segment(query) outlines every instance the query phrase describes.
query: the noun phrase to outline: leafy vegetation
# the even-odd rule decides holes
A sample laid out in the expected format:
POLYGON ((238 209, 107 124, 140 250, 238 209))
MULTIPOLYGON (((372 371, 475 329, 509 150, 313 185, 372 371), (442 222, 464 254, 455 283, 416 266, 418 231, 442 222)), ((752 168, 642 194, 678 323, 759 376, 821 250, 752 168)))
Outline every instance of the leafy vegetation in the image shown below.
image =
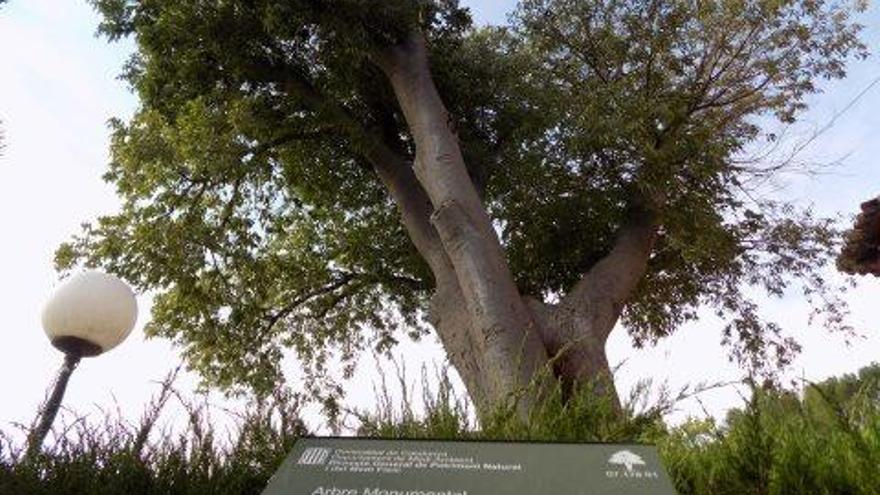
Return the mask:
POLYGON ((166 387, 145 413, 139 425, 132 425, 121 418, 108 415, 97 425, 76 417, 61 427, 61 437, 34 457, 27 457, 25 448, 14 442, 10 434, 3 434, 0 446, 0 494, 97 494, 258 494, 264 489, 268 479, 292 447, 297 438, 307 432, 298 415, 298 402, 296 398, 279 391, 271 398, 254 401, 243 415, 238 417, 235 431, 224 434, 216 429, 205 404, 184 403, 189 418, 182 432, 154 431, 160 412, 173 392, 166 381, 166 387))
MULTIPOLYGON (((805 387, 803 400, 794 393, 755 387, 745 406, 731 411, 723 424, 697 419, 672 427, 660 418, 674 402, 665 400, 650 408, 633 409, 646 398, 647 389, 639 389, 620 411, 607 395, 597 396, 584 392, 566 401, 552 397, 524 423, 512 408, 500 409, 477 426, 464 403, 455 397, 447 382, 422 398, 422 412, 417 414, 409 398, 394 400, 385 395, 376 413, 360 415, 359 435, 393 438, 484 439, 647 442, 657 444, 667 469, 680 495, 872 495, 880 493, 880 379, 880 366, 876 365, 859 373, 805 387)), ((296 407, 279 408, 279 400, 263 402, 240 421, 236 434, 224 443, 212 428, 203 409, 192 409, 188 432, 145 443, 138 441, 148 420, 135 429, 116 419, 90 428, 81 424, 35 459, 22 459, 21 450, 8 441, 0 447, 0 493, 29 494, 258 494, 298 437, 307 431, 295 417, 296 407)))
POLYGON ((748 152, 778 138, 763 123, 786 125, 799 117, 824 80, 844 77, 847 62, 867 56, 857 20, 863 1, 793 0, 703 2, 624 0, 523 0, 507 25, 476 29, 458 0, 361 1, 276 0, 209 2, 170 0, 91 0, 103 17, 99 31, 112 40, 131 38, 137 51, 122 73, 139 97, 140 107, 131 119, 112 121, 111 160, 105 178, 119 192, 122 210, 89 223, 56 253, 60 270, 97 265, 156 295, 148 334, 173 340, 183 348, 189 364, 213 386, 267 391, 283 378, 282 355, 295 352, 316 395, 333 396, 336 391, 327 361, 339 358, 349 365, 359 353, 435 331, 477 405, 501 401, 552 358, 557 379, 576 385, 608 371, 603 342, 620 319, 638 344, 670 335, 707 305, 725 318, 724 342, 744 367, 761 368, 788 362, 798 346, 779 324, 761 317, 760 297, 801 290, 831 329, 846 330, 845 303, 821 271, 836 257, 840 233, 833 222, 753 192, 791 164, 758 160, 748 152), (464 215, 440 215, 454 204, 466 210, 464 215), (421 77, 400 77, 405 68, 421 77))

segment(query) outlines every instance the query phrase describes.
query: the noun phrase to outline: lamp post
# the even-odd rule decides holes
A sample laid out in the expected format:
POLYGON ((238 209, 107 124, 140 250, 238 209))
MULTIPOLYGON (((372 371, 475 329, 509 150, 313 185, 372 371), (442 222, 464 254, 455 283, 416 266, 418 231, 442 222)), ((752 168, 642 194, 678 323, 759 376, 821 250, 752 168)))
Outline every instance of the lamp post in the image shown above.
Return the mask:
POLYGON ((126 284, 116 277, 97 271, 87 271, 72 277, 56 291, 43 309, 42 325, 53 346, 62 351, 65 357, 49 398, 40 411, 36 427, 30 432, 26 456, 31 457, 39 451, 59 409, 70 377, 82 358, 96 356, 117 346, 127 337, 133 328, 137 317, 137 306, 134 294, 126 284))

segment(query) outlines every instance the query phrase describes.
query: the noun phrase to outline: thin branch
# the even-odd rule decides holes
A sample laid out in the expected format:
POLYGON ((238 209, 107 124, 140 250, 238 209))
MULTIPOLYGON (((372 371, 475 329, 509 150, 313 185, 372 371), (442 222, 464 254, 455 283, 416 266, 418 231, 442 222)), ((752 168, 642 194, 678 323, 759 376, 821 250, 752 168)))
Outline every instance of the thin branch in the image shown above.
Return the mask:
POLYGON ((335 291, 347 285, 356 278, 356 274, 352 273, 343 273, 338 279, 306 293, 296 298, 283 308, 268 318, 266 329, 267 333, 281 320, 288 316, 299 307, 311 300, 315 298, 335 291))

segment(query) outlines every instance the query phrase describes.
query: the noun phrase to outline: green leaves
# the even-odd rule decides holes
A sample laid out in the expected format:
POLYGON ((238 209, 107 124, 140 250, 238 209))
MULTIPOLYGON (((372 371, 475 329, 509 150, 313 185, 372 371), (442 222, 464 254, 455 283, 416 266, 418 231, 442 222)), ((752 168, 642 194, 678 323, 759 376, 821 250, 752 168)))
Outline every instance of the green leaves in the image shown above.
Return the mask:
POLYGON ((116 186, 124 206, 118 214, 100 218, 59 249, 56 261, 62 270, 80 263, 102 266, 157 296, 149 333, 176 340, 210 383, 268 391, 281 376, 282 358, 293 355, 306 367, 312 388, 330 387, 327 360, 342 356, 350 364, 367 347, 386 349, 405 334, 420 335, 433 279, 399 224, 397 211, 365 156, 377 142, 411 161, 415 150, 396 101, 374 59, 412 29, 422 29, 428 39, 433 75, 452 116, 470 173, 498 227, 520 292, 549 299, 564 293, 610 249, 629 209, 638 206, 658 211, 662 225, 646 276, 624 310, 624 321, 638 344, 670 334, 708 303, 731 323, 725 335, 735 357, 749 366, 787 358, 796 347, 774 323, 762 320, 751 287, 777 297, 795 287, 812 297, 832 328, 846 327, 833 292, 819 271, 832 257, 838 234, 831 223, 770 201, 748 201, 750 181, 769 177, 780 170, 742 157, 761 132, 756 118, 774 115, 785 123, 797 117, 818 79, 842 77, 845 61, 865 54, 851 15, 860 7, 826 1, 698 2, 607 0, 525 0, 509 28, 472 29, 467 13, 454 1, 305 1, 94 0, 104 19, 99 30, 111 39, 133 36, 139 49, 123 72, 143 104, 130 122, 113 121, 112 161, 105 178, 116 186))
POLYGON ((113 122, 113 160, 105 178, 115 183, 124 203, 121 213, 101 218, 60 249, 56 259, 61 270, 82 263, 99 264, 123 276, 144 291, 157 291, 147 334, 172 339, 183 346, 189 363, 211 383, 230 389, 243 385, 261 392, 269 392, 282 377, 281 367, 286 350, 291 349, 311 374, 323 375, 327 358, 338 350, 349 361, 361 350, 370 346, 386 347, 403 323, 408 333, 421 334, 423 325, 417 317, 429 279, 397 223, 395 212, 366 171, 343 150, 305 139, 272 147, 251 137, 263 132, 264 121, 254 121, 260 102, 245 98, 220 102, 211 95, 187 101, 171 121, 156 110, 143 108, 130 123, 113 122))
POLYGON ((814 301, 828 328, 846 331, 845 307, 819 272, 833 258, 839 235, 832 222, 765 199, 754 201, 749 185, 784 170, 747 159, 745 153, 761 134, 755 118, 771 115, 790 123, 804 108, 803 98, 816 92, 816 79, 842 77, 845 60, 866 55, 851 16, 860 6, 823 2, 683 2, 529 0, 521 3, 514 28, 521 42, 510 47, 537 60, 523 70, 545 96, 531 101, 543 119, 541 128, 519 144, 520 154, 495 176, 497 190, 504 195, 493 210, 502 223, 505 243, 521 288, 546 296, 566 292, 584 271, 608 251, 628 205, 646 203, 660 211, 662 227, 649 272, 623 312, 626 325, 638 344, 663 337, 696 315, 695 308, 708 303, 731 323, 725 333, 734 357, 750 367, 766 368, 766 363, 788 361, 797 347, 775 323, 764 321, 750 295, 752 286, 778 297, 796 287, 814 301))

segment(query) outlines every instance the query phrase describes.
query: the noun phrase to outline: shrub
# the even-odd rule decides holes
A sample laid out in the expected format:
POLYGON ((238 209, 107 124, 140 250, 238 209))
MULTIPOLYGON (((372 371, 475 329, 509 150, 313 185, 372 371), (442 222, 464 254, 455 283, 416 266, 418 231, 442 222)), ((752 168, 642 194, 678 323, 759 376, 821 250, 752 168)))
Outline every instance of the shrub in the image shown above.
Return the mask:
MULTIPOLYGON (((675 401, 666 399, 651 407, 634 407, 645 402, 647 387, 640 388, 622 405, 591 392, 591 386, 564 401, 558 389, 526 422, 519 419, 514 402, 477 421, 466 402, 456 396, 447 378, 441 375, 433 392, 424 393, 418 413, 406 393, 395 401, 385 388, 379 395, 379 407, 370 414, 353 412, 359 423, 356 434, 375 437, 492 440, 654 442, 680 495, 880 495, 880 399, 876 382, 848 384, 845 393, 832 381, 806 388, 803 400, 790 392, 755 387, 745 406, 731 411, 721 425, 712 420, 691 420, 671 428, 661 418, 675 401)), ((164 399, 153 404, 137 429, 109 416, 98 426, 75 420, 52 446, 34 458, 24 458, 21 447, 9 440, 0 443, 0 494, 259 494, 305 428, 298 415, 299 398, 279 391, 274 397, 258 400, 238 422, 237 428, 225 440, 218 437, 204 407, 187 404, 190 417, 187 431, 147 441, 164 399)))

